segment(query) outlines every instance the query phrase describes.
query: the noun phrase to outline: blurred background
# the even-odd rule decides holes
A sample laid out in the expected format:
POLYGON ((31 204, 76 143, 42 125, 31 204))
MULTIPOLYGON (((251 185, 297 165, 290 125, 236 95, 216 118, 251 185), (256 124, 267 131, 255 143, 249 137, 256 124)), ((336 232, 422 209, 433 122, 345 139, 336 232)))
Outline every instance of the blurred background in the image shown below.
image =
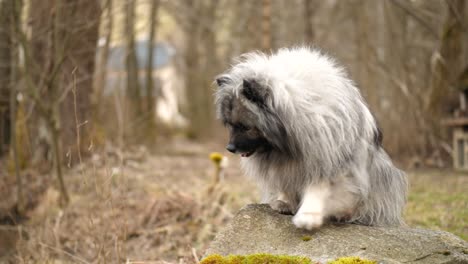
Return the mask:
POLYGON ((270 52, 282 47, 305 45, 313 46, 336 58, 356 82, 383 130, 385 148, 399 166, 408 171, 411 187, 405 218, 410 226, 446 230, 468 239, 468 110, 468 2, 463 0, 192 0, 0 0, 0 262, 13 263, 35 262, 62 263, 75 262, 90 263, 149 262, 195 263, 218 230, 223 227, 241 206, 258 200, 257 189, 240 171, 237 158, 224 152, 227 133, 215 119, 213 100, 213 78, 228 68, 233 58, 251 50, 270 52))

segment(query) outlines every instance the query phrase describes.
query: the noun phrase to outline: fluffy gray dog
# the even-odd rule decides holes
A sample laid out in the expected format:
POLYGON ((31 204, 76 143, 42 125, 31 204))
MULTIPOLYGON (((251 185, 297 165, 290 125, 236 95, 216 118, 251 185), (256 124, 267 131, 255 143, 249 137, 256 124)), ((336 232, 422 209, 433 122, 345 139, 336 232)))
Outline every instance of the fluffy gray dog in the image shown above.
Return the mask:
POLYGON ((282 49, 270 56, 257 52, 245 54, 225 73, 217 77, 216 103, 218 116, 230 131, 230 140, 226 149, 243 157, 241 161, 245 173, 257 181, 263 193, 263 200, 280 213, 294 213, 293 222, 299 228, 313 229, 319 227, 328 219, 336 219, 344 221, 378 226, 399 225, 403 223, 401 215, 405 204, 407 187, 406 175, 394 166, 382 146, 382 135, 374 118, 355 85, 332 59, 318 51, 307 48, 282 49))

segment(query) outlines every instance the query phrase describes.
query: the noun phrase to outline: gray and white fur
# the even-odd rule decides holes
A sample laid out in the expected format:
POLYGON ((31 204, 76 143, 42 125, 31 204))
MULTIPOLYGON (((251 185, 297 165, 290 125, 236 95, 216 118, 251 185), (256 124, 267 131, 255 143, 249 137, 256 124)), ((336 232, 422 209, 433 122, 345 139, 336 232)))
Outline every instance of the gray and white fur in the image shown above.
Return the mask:
POLYGON ((218 116, 232 132, 228 150, 242 155, 241 164, 245 173, 256 180, 263 194, 263 202, 267 202, 277 211, 294 213, 293 222, 297 227, 309 229, 320 227, 329 218, 368 225, 391 226, 403 224, 402 213, 406 201, 407 182, 405 173, 395 167, 382 146, 382 135, 374 118, 354 83, 334 60, 318 51, 305 47, 282 49, 270 56, 256 51, 242 55, 230 69, 217 77, 218 88, 215 95, 218 116), (240 146, 245 138, 244 147, 240 146))

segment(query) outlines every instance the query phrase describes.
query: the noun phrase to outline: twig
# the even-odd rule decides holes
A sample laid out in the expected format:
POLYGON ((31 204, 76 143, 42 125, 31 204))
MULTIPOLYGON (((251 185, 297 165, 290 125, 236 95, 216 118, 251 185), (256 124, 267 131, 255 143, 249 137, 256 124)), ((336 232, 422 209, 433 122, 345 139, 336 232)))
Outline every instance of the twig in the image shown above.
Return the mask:
POLYGON ((402 263, 416 262, 417 261, 425 259, 434 255, 440 254, 442 255, 446 255, 450 254, 450 251, 435 251, 437 252, 432 252, 410 260, 404 261, 402 263))
POLYGON ((197 262, 195 263, 200 263, 200 260, 198 256, 197 255, 196 249, 195 248, 191 248, 192 253, 192 257, 193 256, 195 261, 197 262))
POLYGON ((427 29, 427 31, 437 39, 438 39, 439 36, 427 22, 412 10, 409 8, 404 4, 403 4, 397 0, 391 0, 391 1, 394 5, 398 7, 408 14, 409 16, 413 18, 418 22, 425 28, 427 29))
POLYGON ((73 87, 76 87, 76 85, 86 81, 92 79, 92 74, 87 74, 89 75, 85 75, 77 79, 75 77, 74 81, 63 88, 63 92, 62 90, 61 93, 57 100, 60 102, 64 101, 68 95, 68 94, 72 89, 73 91, 73 87))
POLYGON ((63 218, 63 210, 60 210, 56 218, 56 220, 55 224, 53 228, 53 234, 55 239, 56 247, 57 248, 61 248, 60 237, 59 232, 62 216, 63 218))
POLYGON ((39 242, 39 246, 40 245, 60 253, 63 253, 72 258, 81 262, 82 263, 91 264, 91 263, 82 258, 81 258, 66 251, 62 249, 53 247, 41 242, 39 242))
POLYGON ((444 2, 448 5, 449 9, 449 12, 453 13, 453 14, 457 21, 460 25, 463 31, 468 32, 468 26, 465 24, 463 19, 460 13, 460 10, 457 10, 457 9, 452 2, 453 1, 447 1, 447 0, 444 2))
POLYGON ((81 167, 81 172, 83 173, 82 163, 81 146, 80 127, 82 125, 86 124, 86 121, 80 124, 78 118, 77 107, 76 88, 76 73, 77 67, 75 67, 72 72, 73 80, 73 86, 72 90, 74 107, 74 113, 76 128, 76 138, 77 150, 79 161, 79 163, 81 167))

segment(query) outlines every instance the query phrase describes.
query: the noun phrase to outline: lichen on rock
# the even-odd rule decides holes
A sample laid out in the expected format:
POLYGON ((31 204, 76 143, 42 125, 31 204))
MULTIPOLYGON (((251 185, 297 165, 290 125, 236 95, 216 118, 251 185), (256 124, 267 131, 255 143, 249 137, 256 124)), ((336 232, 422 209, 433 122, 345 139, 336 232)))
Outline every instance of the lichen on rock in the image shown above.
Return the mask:
POLYGON ((332 261, 330 261, 326 264, 377 264, 377 262, 375 261, 364 259, 362 259, 358 257, 343 257, 332 261))
POLYGON ((305 257, 296 256, 280 255, 276 255, 261 253, 256 254, 246 255, 233 255, 223 256, 216 254, 210 255, 204 258, 199 264, 314 264, 311 260, 305 257))
MULTIPOLYGON (((320 263, 311 261, 309 258, 305 257, 297 256, 281 255, 277 255, 262 253, 246 255, 234 255, 222 256, 218 254, 213 254, 205 257, 199 264, 311 264, 320 263)), ((358 257, 343 257, 332 261, 328 261, 327 264, 377 264, 377 262, 372 260, 362 259, 358 257)))

